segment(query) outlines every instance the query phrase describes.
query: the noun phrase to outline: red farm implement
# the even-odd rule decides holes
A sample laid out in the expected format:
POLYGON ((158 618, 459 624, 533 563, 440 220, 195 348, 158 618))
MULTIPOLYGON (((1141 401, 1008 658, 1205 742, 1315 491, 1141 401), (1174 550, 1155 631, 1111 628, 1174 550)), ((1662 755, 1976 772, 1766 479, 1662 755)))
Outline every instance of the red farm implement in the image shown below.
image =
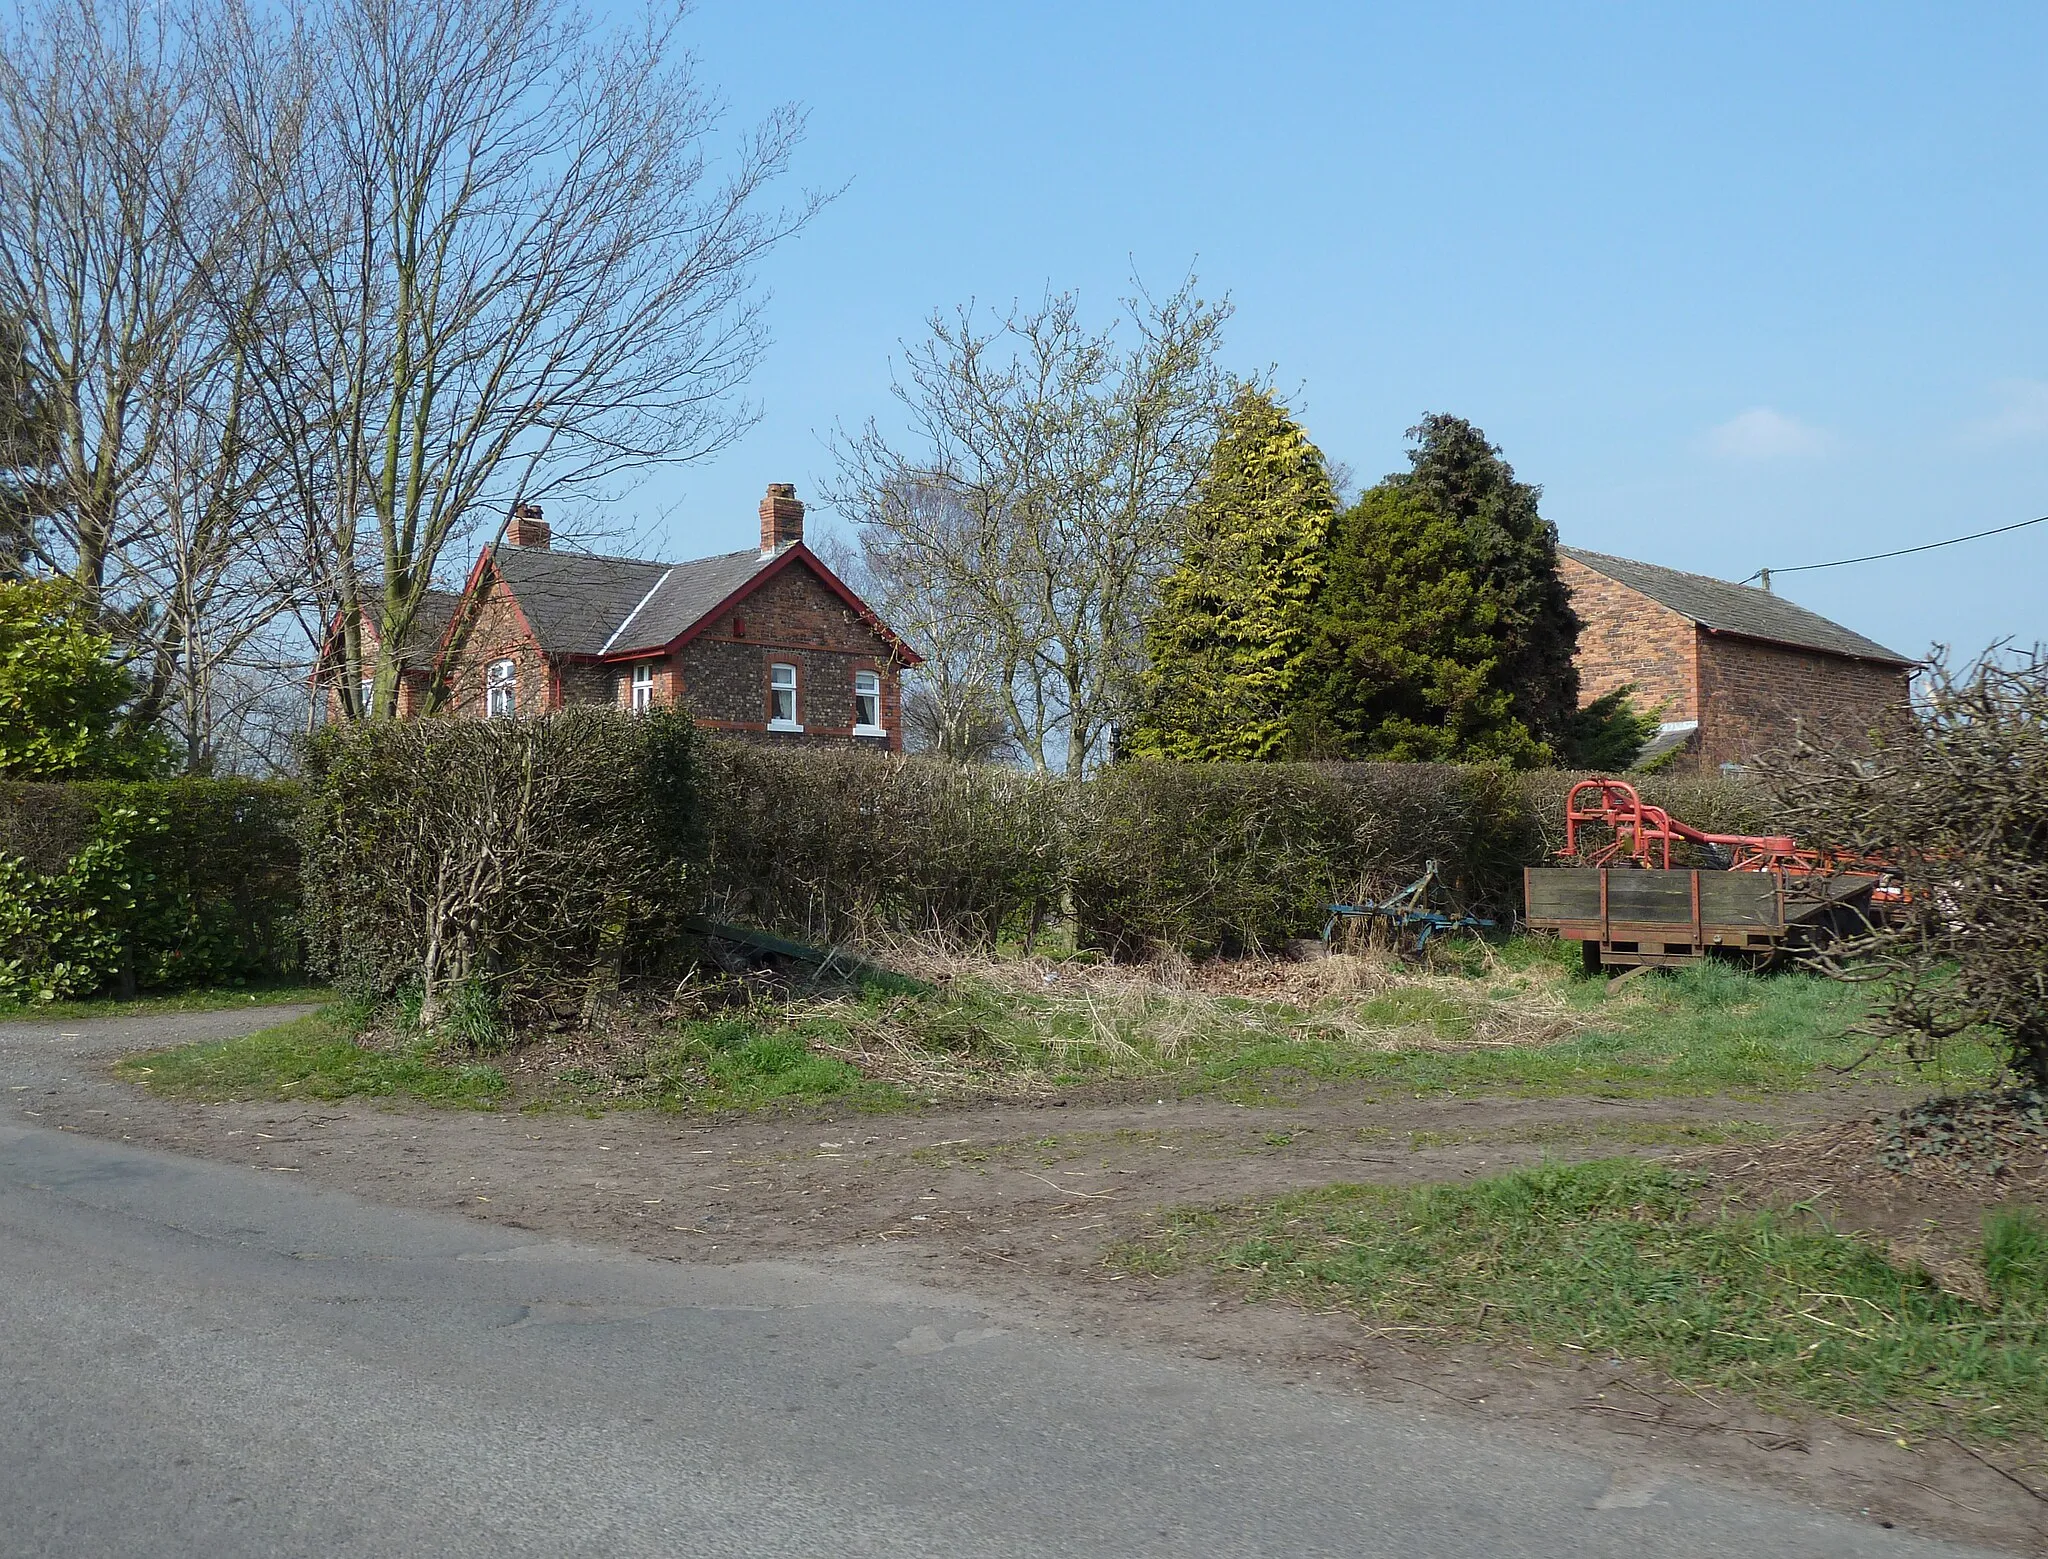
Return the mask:
POLYGON ((1898 893, 1882 863, 1802 848, 1790 837, 1722 834, 1692 827, 1642 799, 1632 785, 1616 779, 1590 779, 1576 783, 1566 797, 1563 866, 1525 869, 1525 916, 1528 926, 1581 942, 1586 967, 1685 963, 1720 954, 1759 963, 1862 924, 1898 893), (1673 852, 1695 856, 1695 863, 1673 868, 1673 852))

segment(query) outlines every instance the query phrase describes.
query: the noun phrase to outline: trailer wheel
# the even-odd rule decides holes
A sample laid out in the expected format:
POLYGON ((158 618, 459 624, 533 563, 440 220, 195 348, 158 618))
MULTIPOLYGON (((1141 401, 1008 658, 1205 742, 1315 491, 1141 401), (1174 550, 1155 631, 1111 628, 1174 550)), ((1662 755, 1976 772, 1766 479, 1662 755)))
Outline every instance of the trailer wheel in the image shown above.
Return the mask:
POLYGON ((1582 964, 1582 972, 1589 976, 1600 974, 1603 967, 1601 955, 1601 947, 1598 941, 1588 940, 1581 942, 1582 964))

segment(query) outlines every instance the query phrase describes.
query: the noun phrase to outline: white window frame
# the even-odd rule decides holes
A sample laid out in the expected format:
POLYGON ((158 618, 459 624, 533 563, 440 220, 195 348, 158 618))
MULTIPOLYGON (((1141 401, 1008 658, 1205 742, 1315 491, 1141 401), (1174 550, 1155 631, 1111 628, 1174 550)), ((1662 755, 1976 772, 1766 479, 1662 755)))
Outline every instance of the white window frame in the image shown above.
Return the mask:
POLYGON ((644 713, 652 707, 653 691, 653 662, 643 661, 634 664, 631 671, 629 702, 631 712, 644 713))
POLYGON ((485 669, 485 710, 487 718, 517 718, 517 663, 509 657, 490 662, 485 669))
POLYGON ((888 733, 882 723, 882 687, 880 674, 870 670, 855 671, 853 684, 855 721, 853 731, 854 736, 873 737, 884 736, 888 733), (863 720, 864 704, 871 699, 874 719, 870 721, 863 720))
POLYGON ((364 677, 361 681, 359 692, 359 705, 361 717, 368 719, 374 715, 374 697, 375 683, 373 677, 364 677))
POLYGON ((801 732, 804 728, 797 717, 799 712, 799 676, 797 666, 787 663, 774 663, 769 666, 769 709, 768 730, 782 732, 801 732), (785 717, 779 713, 783 694, 787 694, 789 714, 785 717))

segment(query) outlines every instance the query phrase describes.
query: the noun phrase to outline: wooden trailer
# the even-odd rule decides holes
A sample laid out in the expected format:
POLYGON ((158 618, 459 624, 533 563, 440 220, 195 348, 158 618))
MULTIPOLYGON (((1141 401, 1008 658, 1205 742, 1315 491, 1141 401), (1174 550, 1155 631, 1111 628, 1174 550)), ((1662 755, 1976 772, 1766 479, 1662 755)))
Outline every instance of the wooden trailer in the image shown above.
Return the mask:
POLYGON ((1879 879, 1875 874, 1840 872, 1817 874, 1783 871, 1645 868, 1644 866, 1525 868, 1525 920, 1530 929, 1551 931, 1563 939, 1580 941, 1589 972, 1605 966, 1678 965, 1717 955, 1762 964, 1823 937, 1863 924, 1879 879))

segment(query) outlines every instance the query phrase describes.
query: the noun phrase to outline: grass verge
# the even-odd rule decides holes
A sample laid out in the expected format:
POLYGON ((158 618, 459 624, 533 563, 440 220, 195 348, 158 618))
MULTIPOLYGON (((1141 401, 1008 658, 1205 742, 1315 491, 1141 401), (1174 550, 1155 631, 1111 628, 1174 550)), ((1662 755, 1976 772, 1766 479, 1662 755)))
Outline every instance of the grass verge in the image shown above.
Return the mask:
MULTIPOLYGON (((1716 962, 1614 985, 1577 974, 1572 946, 1522 938, 1500 946, 1461 946, 1433 967, 1352 955, 1303 964, 1250 963, 1181 970, 947 955, 913 949, 898 960, 906 976, 819 991, 716 979, 687 987, 664 1023, 646 1015, 515 1043, 501 1059, 509 1089, 526 1102, 586 1108, 749 1109, 806 1102, 884 1110, 927 1100, 1029 1095, 1122 1080, 1180 1095, 1217 1095, 1243 1103, 1279 1103, 1323 1082, 1363 1082, 1372 1093, 1758 1097, 1843 1081, 1984 1088, 2003 1075, 1996 1057, 1982 1046, 1951 1043, 1939 1074, 1914 1071, 1897 1052, 1873 1053, 1851 1030, 1868 1010, 1865 990, 1797 973, 1760 976, 1716 962)), ((360 1046, 361 1063, 327 1065, 323 1088, 384 1093, 392 1057, 448 1072, 460 1039, 450 1030, 443 1044, 360 1046)), ((236 1086, 254 1090, 309 1086, 296 1050, 277 1052, 278 1075, 262 1074, 253 1040, 241 1051, 236 1086)), ((433 1097, 425 1078, 398 1090, 433 1097)))
POLYGON ((611 1050, 602 1057, 560 1068, 554 1078, 578 1103, 647 1106, 669 1109, 744 1110, 808 1101, 833 1101, 862 1108, 889 1109, 910 1102, 898 1087, 869 1076, 843 1058, 814 1050, 806 1033, 745 1014, 682 1022, 647 1038, 641 1046, 611 1050))
POLYGON ((97 998, 88 1000, 21 1004, 0 1002, 0 1022, 36 1020, 87 1020, 103 1018, 135 1017, 277 1005, 320 1004, 334 1000, 334 993, 326 987, 295 985, 251 987, 212 987, 132 998, 97 998))
POLYGON ((359 1046, 351 1028, 331 1012, 321 1012, 245 1036, 126 1057, 115 1066, 116 1074, 165 1096, 216 1101, 253 1098, 403 1097, 443 1106, 491 1108, 504 1096, 507 1081, 496 1065, 451 1062, 436 1056, 433 1041, 390 1052, 359 1046))
POLYGON ((1796 1214, 1715 1209, 1698 1180, 1632 1159, 1528 1170, 1464 1184, 1403 1189, 1339 1186, 1226 1212, 1176 1214, 1155 1235, 1119 1248, 1113 1259, 1130 1271, 1159 1274, 1202 1263, 1237 1278, 1256 1296, 1349 1310, 1385 1336, 1479 1340, 1598 1352, 1647 1363, 1686 1383, 1741 1391, 1769 1407, 1813 1406, 1895 1434, 1954 1432, 1985 1438, 2048 1435, 2048 1226, 2032 1215, 1999 1214, 1988 1221, 1979 1253, 1988 1304, 1947 1293, 1925 1271, 1895 1268, 1879 1249, 1796 1214))
POLYGON ((1982 1045, 1952 1043, 1935 1076, 1849 1032, 1868 1011, 1865 990, 1797 973, 1761 976, 1715 962, 1614 986, 1578 976, 1555 945, 1523 939, 1449 972, 1361 958, 1200 971, 1175 980, 1148 968, 1091 968, 983 958, 904 960, 920 982, 751 1003, 683 1024, 611 1055, 594 1053, 561 1078, 587 1094, 623 1102, 739 1104, 756 1095, 825 1097, 866 1091, 873 1101, 1038 1092, 1115 1079, 1141 1080, 1184 1095, 1215 1094, 1245 1103, 1280 1102, 1306 1085, 1349 1080, 1408 1095, 1467 1092, 1560 1096, 1762 1096, 1843 1081, 1983 1087, 2003 1075, 1998 1059, 1982 1045), (839 1067, 800 1068, 786 1058, 791 1044, 839 1067))

